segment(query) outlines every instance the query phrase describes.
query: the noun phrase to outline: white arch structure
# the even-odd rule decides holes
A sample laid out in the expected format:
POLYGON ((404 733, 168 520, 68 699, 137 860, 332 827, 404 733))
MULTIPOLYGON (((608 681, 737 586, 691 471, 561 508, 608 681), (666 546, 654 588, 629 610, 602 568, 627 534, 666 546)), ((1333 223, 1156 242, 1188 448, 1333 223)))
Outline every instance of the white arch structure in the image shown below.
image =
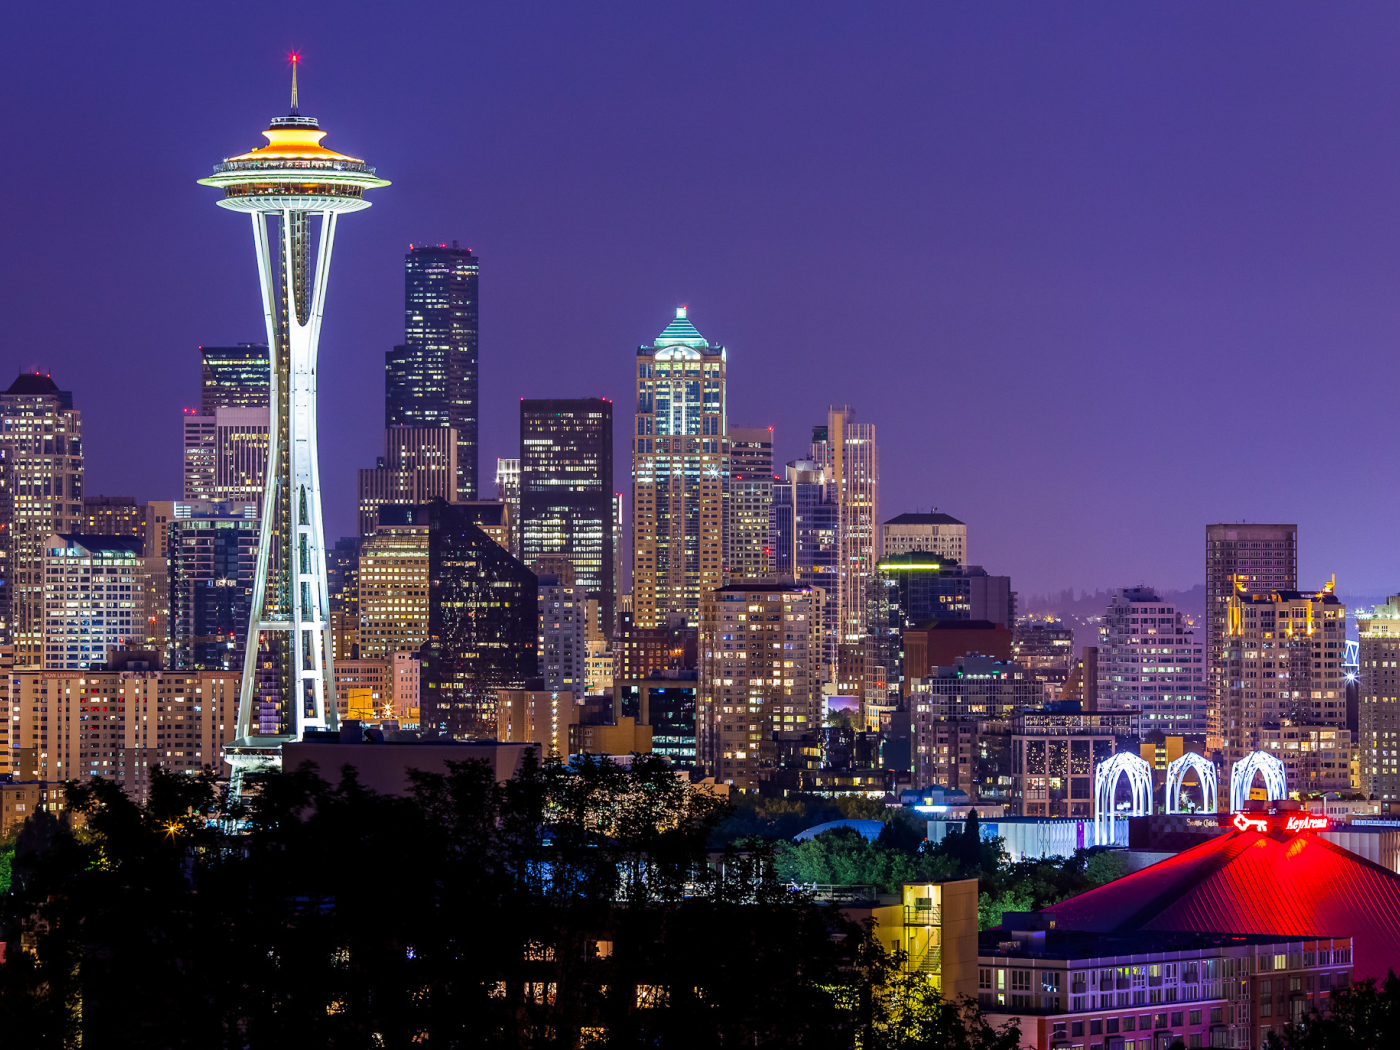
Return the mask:
POLYGON ((1256 772, 1263 772, 1267 799, 1273 801, 1287 799, 1285 766, 1278 758, 1264 751, 1254 751, 1244 758, 1234 763, 1231 772, 1230 803, 1231 812, 1237 812, 1243 809, 1256 772))
POLYGON ((1195 771, 1200 782, 1202 795, 1202 811, 1212 813, 1218 811, 1218 777, 1215 763, 1195 752, 1188 752, 1168 765, 1166 787, 1166 812, 1170 814, 1180 813, 1179 798, 1185 774, 1191 770, 1195 771))
POLYGON ((1127 774, 1132 794, 1131 816, 1149 815, 1151 811, 1152 787, 1152 774, 1150 765, 1137 754, 1125 751, 1115 754, 1097 765, 1095 772, 1095 842, 1101 846, 1112 842, 1112 822, 1115 818, 1114 798, 1120 777, 1127 774))

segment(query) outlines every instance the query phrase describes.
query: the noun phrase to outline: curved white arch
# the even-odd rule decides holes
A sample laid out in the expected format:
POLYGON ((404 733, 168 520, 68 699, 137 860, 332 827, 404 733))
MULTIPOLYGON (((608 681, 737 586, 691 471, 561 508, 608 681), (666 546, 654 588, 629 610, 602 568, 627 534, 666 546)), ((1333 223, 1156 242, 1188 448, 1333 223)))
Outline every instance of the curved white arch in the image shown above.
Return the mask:
POLYGON ((1270 802, 1287 798, 1285 766, 1279 759, 1265 751, 1254 751, 1244 758, 1233 763, 1231 774, 1230 801, 1231 812, 1242 810, 1256 772, 1263 772, 1267 797, 1270 802))
POLYGON ((1201 755, 1193 752, 1188 752, 1168 765, 1166 787, 1166 812, 1170 814, 1180 813, 1179 798, 1185 774, 1194 769, 1200 782, 1202 795, 1202 812, 1212 813, 1218 811, 1218 777, 1215 764, 1201 755))
POLYGON ((1095 844, 1102 845, 1111 843, 1112 822, 1115 818, 1114 797, 1120 776, 1127 774, 1132 794, 1132 804, 1129 816, 1149 815, 1151 811, 1152 787, 1151 767, 1143 758, 1131 752, 1125 751, 1116 753, 1095 767, 1095 844))

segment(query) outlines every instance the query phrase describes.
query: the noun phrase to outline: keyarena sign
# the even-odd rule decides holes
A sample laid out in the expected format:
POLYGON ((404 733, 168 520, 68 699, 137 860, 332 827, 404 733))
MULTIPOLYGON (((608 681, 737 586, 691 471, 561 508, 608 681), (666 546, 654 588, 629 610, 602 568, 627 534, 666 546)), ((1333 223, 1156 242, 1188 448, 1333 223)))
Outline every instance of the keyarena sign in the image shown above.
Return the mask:
POLYGON ((1265 833, 1276 831, 1293 834, 1303 831, 1323 831, 1331 829, 1331 819, 1325 816, 1299 812, 1265 813, 1237 812, 1232 815, 1221 815, 1218 819, 1219 826, 1232 828, 1238 831, 1254 831, 1265 833))

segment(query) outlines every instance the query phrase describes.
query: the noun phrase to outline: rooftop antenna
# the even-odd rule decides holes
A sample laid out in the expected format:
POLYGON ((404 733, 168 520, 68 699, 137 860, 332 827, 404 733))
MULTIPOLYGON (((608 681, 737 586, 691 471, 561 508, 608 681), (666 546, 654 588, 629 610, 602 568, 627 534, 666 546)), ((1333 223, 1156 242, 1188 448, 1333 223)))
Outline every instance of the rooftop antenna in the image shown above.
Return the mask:
POLYGON ((290 54, 289 58, 292 68, 292 77, 290 115, 295 116, 299 115, 297 76, 297 68, 300 61, 300 57, 299 53, 294 51, 290 54))

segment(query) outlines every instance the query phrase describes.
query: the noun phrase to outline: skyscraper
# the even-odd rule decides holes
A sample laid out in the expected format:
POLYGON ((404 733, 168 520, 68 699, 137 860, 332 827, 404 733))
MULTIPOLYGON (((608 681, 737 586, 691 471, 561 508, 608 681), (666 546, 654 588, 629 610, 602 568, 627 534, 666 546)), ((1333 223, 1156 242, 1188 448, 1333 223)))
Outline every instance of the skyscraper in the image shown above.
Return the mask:
POLYGON ((820 654, 823 675, 828 681, 834 676, 837 662, 836 603, 838 593, 837 576, 840 566, 840 510, 824 472, 818 464, 810 460, 797 460, 786 464, 784 480, 772 485, 768 547, 771 573, 780 578, 790 578, 799 583, 822 588, 825 602, 820 654))
POLYGON ((496 498, 510 507, 509 516, 512 523, 509 548, 513 556, 519 558, 521 554, 520 525, 520 461, 518 457, 506 458, 498 457, 495 476, 496 498))
POLYGON ((144 546, 141 538, 53 533, 46 539, 42 567, 44 582, 43 666, 47 670, 76 670, 106 668, 111 650, 140 647, 145 640, 142 576, 144 546))
POLYGON ((731 580, 764 578, 770 571, 769 521, 773 502, 773 428, 729 427, 730 487, 728 506, 727 575, 731 580))
POLYGON ((867 583, 873 576, 879 554, 878 505, 879 465, 874 424, 854 423, 854 411, 848 406, 833 406, 829 409, 827 425, 814 428, 811 459, 821 465, 834 492, 840 515, 838 591, 835 605, 837 617, 836 633, 839 645, 858 644, 865 635, 865 596, 867 583))
POLYGON ((270 355, 270 432, 267 477, 261 509, 260 539, 236 739, 226 752, 234 769, 234 794, 239 793, 243 769, 280 763, 282 741, 301 739, 305 727, 333 728, 336 724, 332 649, 317 452, 316 414, 317 356, 334 235, 339 215, 368 208, 365 190, 389 185, 361 160, 325 149, 317 120, 299 114, 294 62, 290 114, 271 120, 265 146, 225 159, 203 183, 223 191, 219 206, 251 217, 270 355))
POLYGON ((423 648, 423 672, 420 705, 422 727, 456 737, 493 737, 497 726, 496 693, 502 689, 521 689, 537 674, 538 601, 536 576, 477 526, 459 509, 439 500, 417 510, 415 520, 425 521, 429 529, 429 603, 428 642, 423 648))
POLYGON ((1142 735, 1158 730, 1168 733, 1205 737, 1209 727, 1209 695, 1205 672, 1203 640, 1188 627, 1180 611, 1149 588, 1140 587, 1115 590, 1102 620, 1097 658, 1099 708, 1140 711, 1137 723, 1142 735))
POLYGON ((242 343, 229 347, 201 347, 201 415, 210 415, 218 408, 266 408, 270 403, 270 381, 268 348, 266 343, 242 343))
POLYGON ((528 565, 542 558, 565 557, 572 566, 575 585, 600 602, 600 620, 611 630, 615 605, 613 570, 613 404, 600 398, 578 399, 525 399, 520 402, 520 508, 521 560, 528 565))
POLYGON ((15 667, 39 667, 43 660, 44 596, 43 563, 46 542, 53 533, 76 533, 82 516, 83 457, 81 443, 81 413, 73 407, 72 393, 60 390, 49 375, 21 374, 0 398, 0 448, 7 468, 4 530, 9 571, 11 640, 15 648, 15 667))
POLYGON ((725 504, 729 481, 729 458, 727 446, 726 372, 727 354, 723 346, 709 344, 688 320, 686 307, 679 307, 675 318, 651 344, 637 349, 637 403, 633 452, 633 605, 638 626, 663 626, 674 613, 697 625, 703 596, 723 584, 725 504))
POLYGON ((1360 791, 1372 798, 1393 802, 1400 799, 1400 594, 1388 597, 1386 604, 1377 606, 1368 614, 1358 613, 1359 647, 1358 747, 1360 754, 1360 791))
POLYGON ((539 627, 538 642, 539 663, 538 672, 547 690, 582 697, 585 692, 586 628, 586 603, 582 599, 583 588, 573 581, 567 573, 562 576, 540 572, 536 565, 539 627))
POLYGON ((460 448, 458 432, 454 428, 427 426, 393 426, 385 430, 386 455, 379 458, 376 467, 358 470, 358 495, 360 536, 367 537, 375 535, 379 507, 392 504, 421 505, 435 498, 456 501, 460 474, 460 448))
POLYGON ((182 498, 187 501, 236 502, 261 499, 264 487, 269 443, 269 411, 267 407, 217 407, 204 414, 186 414, 183 418, 184 444, 184 480, 182 498))
POLYGON ((427 639, 429 614, 428 552, 429 548, 428 524, 420 508, 392 506, 385 509, 375 533, 362 541, 359 555, 358 602, 360 621, 358 638, 360 660, 389 661, 395 652, 417 652, 427 639))
POLYGON ((202 501, 176 502, 169 528, 169 609, 170 667, 180 669, 241 671, 256 567, 260 515, 258 502, 225 503, 202 501))
POLYGON ((386 353, 385 427, 451 427, 457 431, 458 451, 456 500, 475 500, 478 492, 478 291, 479 261, 469 248, 460 248, 454 240, 453 245, 414 245, 405 256, 405 342, 386 353))
POLYGON ((1229 601, 1237 594, 1254 594, 1297 589, 1297 524, 1216 524, 1207 526, 1206 600, 1207 634, 1206 640, 1207 672, 1212 708, 1207 744, 1212 751, 1225 746, 1226 728, 1223 722, 1228 690, 1221 656, 1229 601))
POLYGON ((1224 754, 1230 762, 1267 745, 1267 731, 1285 725, 1346 727, 1345 683, 1341 665, 1346 625, 1346 609, 1329 585, 1318 592, 1276 589, 1262 593, 1238 592, 1228 599, 1219 665, 1223 699, 1224 754))

